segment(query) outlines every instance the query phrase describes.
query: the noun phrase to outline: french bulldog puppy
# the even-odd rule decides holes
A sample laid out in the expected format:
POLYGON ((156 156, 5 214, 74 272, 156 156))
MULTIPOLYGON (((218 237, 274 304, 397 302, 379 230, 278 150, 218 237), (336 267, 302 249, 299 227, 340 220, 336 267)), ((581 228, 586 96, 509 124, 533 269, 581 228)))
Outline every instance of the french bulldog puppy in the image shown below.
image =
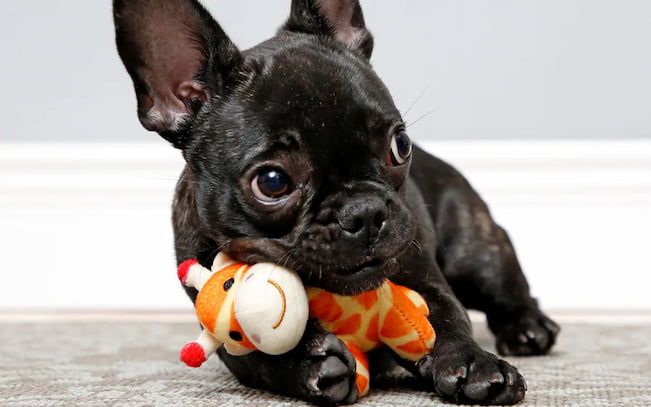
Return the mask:
MULTIPOLYGON (((405 123, 390 94, 369 63, 374 44, 357 0, 292 0, 290 16, 274 37, 248 50, 239 50, 203 6, 195 0, 114 0, 117 50, 135 86, 139 119, 146 129, 155 131, 181 151, 187 163, 178 183, 172 211, 177 262, 195 258, 208 267, 219 250, 242 262, 273 261, 295 269, 307 284, 350 296, 378 287, 386 278, 420 292, 427 301, 438 337, 433 351, 413 365, 383 350, 372 354, 371 374, 379 375, 397 365, 407 369, 443 399, 459 403, 508 404, 520 402, 526 392, 526 382, 514 367, 476 345, 464 307, 484 311, 496 338, 498 352, 505 355, 534 355, 548 353, 560 328, 536 306, 506 232, 493 221, 483 201, 459 172, 410 143, 405 123)), ((286 355, 272 356, 257 352, 241 357, 218 351, 222 360, 242 383, 321 404, 348 404, 357 400, 354 359, 337 338, 310 322, 300 345, 286 355)), ((197 291, 188 287, 187 293, 193 301, 197 291)))

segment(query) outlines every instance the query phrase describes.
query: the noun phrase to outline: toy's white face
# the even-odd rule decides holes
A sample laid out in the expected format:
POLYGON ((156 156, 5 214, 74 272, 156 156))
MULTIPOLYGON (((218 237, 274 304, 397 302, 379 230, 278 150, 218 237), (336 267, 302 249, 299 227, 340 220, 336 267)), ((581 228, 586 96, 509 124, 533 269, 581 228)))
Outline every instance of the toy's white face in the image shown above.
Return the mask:
POLYGON ((295 272, 273 264, 265 263, 253 265, 238 286, 234 304, 236 317, 247 337, 262 352, 275 355, 284 353, 295 347, 302 337, 308 318, 308 301, 302 281, 295 272))

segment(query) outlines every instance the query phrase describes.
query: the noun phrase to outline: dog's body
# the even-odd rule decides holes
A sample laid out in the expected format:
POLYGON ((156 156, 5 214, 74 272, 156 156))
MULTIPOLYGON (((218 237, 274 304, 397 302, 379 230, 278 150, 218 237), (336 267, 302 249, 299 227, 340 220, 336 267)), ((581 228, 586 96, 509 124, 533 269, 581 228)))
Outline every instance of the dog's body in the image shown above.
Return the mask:
MULTIPOLYGON (((373 44, 357 0, 294 0, 290 17, 277 36, 241 53, 202 7, 193 0, 116 0, 114 4, 118 50, 135 84, 141 122, 180 148, 188 164, 177 186, 173 215, 177 262, 197 258, 206 266, 220 249, 242 262, 278 261, 296 269, 306 283, 348 296, 375 288, 386 278, 420 292, 428 303, 438 338, 432 353, 413 365, 382 349, 371 356, 371 374, 381 374, 394 365, 402 365, 445 399, 492 404, 514 403, 522 399, 527 385, 514 367, 483 350, 473 341, 464 306, 485 311, 500 354, 545 354, 552 346, 559 328, 540 311, 530 292, 506 233, 494 223, 485 204, 455 169, 410 144, 403 121, 389 94, 368 63, 373 44)), ((285 355, 271 356, 256 352, 246 356, 231 356, 220 350, 220 357, 242 383, 319 403, 349 403, 357 400, 354 360, 339 340, 311 322, 299 346, 285 355)), ((197 291, 187 289, 193 301, 197 291)))

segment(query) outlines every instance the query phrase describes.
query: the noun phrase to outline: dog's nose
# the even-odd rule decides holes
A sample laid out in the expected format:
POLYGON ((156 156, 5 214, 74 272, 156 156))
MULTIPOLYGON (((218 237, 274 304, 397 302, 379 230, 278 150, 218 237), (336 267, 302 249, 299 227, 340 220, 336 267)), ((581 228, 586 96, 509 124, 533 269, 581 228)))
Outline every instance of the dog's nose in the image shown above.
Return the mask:
POLYGON ((386 223, 388 209, 385 201, 375 196, 361 195, 363 196, 354 197, 346 202, 337 213, 337 221, 341 228, 347 235, 356 239, 366 239, 365 243, 371 244, 377 237, 386 223))

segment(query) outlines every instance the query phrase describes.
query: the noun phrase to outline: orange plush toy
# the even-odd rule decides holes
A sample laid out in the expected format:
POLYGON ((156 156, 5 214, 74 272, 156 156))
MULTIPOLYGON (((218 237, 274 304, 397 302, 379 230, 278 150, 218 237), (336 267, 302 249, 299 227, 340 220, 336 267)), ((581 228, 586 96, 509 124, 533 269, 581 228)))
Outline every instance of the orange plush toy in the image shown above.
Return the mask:
POLYGON ((424 299, 417 292, 387 281, 378 289, 354 296, 342 296, 314 287, 303 288, 296 273, 280 266, 267 263, 252 265, 234 262, 222 253, 216 258, 211 272, 194 261, 183 262, 179 267, 179 277, 185 285, 197 288, 199 292, 195 306, 204 330, 197 341, 188 343, 181 352, 181 360, 190 366, 197 367, 222 344, 229 353, 236 355, 258 350, 272 354, 280 354, 288 351, 298 344, 306 325, 309 310, 309 318, 316 318, 322 327, 343 341, 356 360, 357 386, 359 397, 367 394, 369 387, 369 367, 365 353, 385 344, 402 358, 415 362, 432 349, 436 335, 427 318, 429 311, 424 299), (255 277, 247 277, 251 273, 255 277))
POLYGON ((394 284, 387 280, 380 288, 355 296, 345 296, 334 294, 319 288, 307 287, 310 317, 316 318, 324 329, 334 334, 343 341, 356 360, 357 384, 359 396, 366 395, 369 389, 369 373, 368 360, 365 353, 383 345, 387 346, 400 357, 415 362, 431 350, 435 339, 435 332, 427 318, 429 311, 424 299, 418 293, 403 286, 394 284))

